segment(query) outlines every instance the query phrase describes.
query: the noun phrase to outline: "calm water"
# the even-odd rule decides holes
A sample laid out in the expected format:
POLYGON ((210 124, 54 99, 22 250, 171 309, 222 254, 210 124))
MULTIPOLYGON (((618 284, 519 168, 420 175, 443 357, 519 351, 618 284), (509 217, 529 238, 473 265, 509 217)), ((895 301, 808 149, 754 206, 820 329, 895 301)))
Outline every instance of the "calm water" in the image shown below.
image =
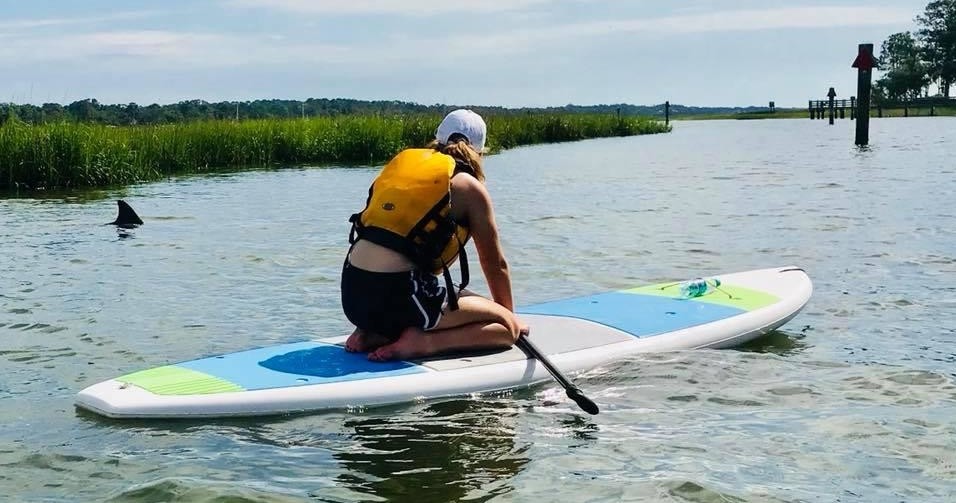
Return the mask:
POLYGON ((209 354, 341 333, 349 328, 339 310, 338 278, 351 212, 361 209, 374 169, 311 168, 176 179, 113 191, 43 199, 0 198, 0 498, 12 501, 490 501, 633 501, 944 502, 956 499, 956 211, 952 204, 956 167, 956 118, 874 120, 869 151, 852 147, 852 123, 801 120, 676 123, 672 134, 522 148, 488 158, 487 169, 520 305, 697 275, 793 264, 806 268, 816 286, 808 307, 783 330, 743 350, 680 352, 635 357, 576 377, 603 411, 594 418, 579 412, 553 384, 496 396, 285 418, 194 422, 113 422, 74 410, 73 395, 87 385, 127 372, 209 354), (114 218, 117 198, 127 198, 147 223, 126 236, 103 224, 114 218))

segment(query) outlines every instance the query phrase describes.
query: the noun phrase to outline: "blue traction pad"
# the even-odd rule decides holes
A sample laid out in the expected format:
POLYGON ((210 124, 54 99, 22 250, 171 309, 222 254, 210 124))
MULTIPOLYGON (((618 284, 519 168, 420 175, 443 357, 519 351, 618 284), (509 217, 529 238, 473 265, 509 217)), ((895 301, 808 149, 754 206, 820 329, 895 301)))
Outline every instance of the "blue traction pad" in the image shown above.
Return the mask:
POLYGON ((519 314, 532 314, 566 316, 592 321, 624 331, 638 337, 646 337, 682 329, 731 317, 746 312, 742 309, 688 299, 679 299, 660 296, 618 292, 612 292, 538 304, 517 310, 519 314))
MULTIPOLYGON (((426 368, 408 361, 386 362, 371 362, 365 353, 349 353, 340 345, 309 341, 255 349, 179 363, 177 365, 231 382, 247 390, 257 390, 397 376, 428 372, 426 368)), ((710 303, 631 293, 613 292, 538 304, 518 310, 520 314, 556 315, 583 319, 606 325, 641 338, 724 319, 745 312, 744 310, 710 303)))
POLYGON ((177 366, 205 373, 233 383, 247 390, 255 390, 326 383, 395 376, 428 372, 422 367, 406 361, 388 362, 370 362, 365 353, 349 353, 340 345, 307 341, 250 350, 180 363, 177 366))

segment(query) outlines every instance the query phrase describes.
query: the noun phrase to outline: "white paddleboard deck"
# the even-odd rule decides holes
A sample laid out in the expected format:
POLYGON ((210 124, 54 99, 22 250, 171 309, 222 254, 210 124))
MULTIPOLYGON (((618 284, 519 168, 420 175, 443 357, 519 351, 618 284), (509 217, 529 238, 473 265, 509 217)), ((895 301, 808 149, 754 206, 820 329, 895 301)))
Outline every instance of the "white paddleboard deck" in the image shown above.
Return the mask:
MULTIPOLYGON (((383 363, 368 361, 365 354, 347 353, 342 346, 346 336, 272 346, 188 361, 140 371, 95 384, 77 393, 76 406, 113 418, 173 418, 251 416, 382 405, 516 388, 551 379, 545 367, 516 348, 498 352, 383 363)), ((523 320, 529 323, 534 344, 565 374, 587 370, 634 353, 737 346, 774 330, 793 318, 808 302, 813 288, 807 273, 793 266, 718 275, 722 287, 698 298, 680 299, 677 284, 662 284, 544 303, 518 310, 523 320)))

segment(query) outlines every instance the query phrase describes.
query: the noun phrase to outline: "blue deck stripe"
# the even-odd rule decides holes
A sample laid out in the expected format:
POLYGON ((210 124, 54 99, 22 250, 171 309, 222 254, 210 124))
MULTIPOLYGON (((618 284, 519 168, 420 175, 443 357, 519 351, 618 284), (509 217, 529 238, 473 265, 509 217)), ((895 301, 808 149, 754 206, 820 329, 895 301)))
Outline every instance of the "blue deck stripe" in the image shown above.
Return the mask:
POLYGON ((205 373, 232 382, 248 390, 254 390, 386 377, 426 372, 424 368, 408 362, 370 362, 366 354, 346 352, 342 346, 308 341, 250 350, 180 363, 178 366, 205 373))
MULTIPOLYGON (((426 372, 425 368, 409 362, 370 362, 365 353, 348 353, 339 345, 307 341, 244 351, 180 363, 178 366, 207 374, 233 383, 247 390, 255 390, 396 376, 426 372)), ((518 311, 524 314, 557 315, 585 319, 613 327, 638 337, 646 337, 723 319, 746 312, 741 309, 710 303, 631 293, 613 292, 532 305, 518 311)))
POLYGON ((677 330, 723 319, 746 312, 742 309, 703 302, 649 295, 615 292, 537 304, 518 310, 519 314, 534 314, 567 316, 589 320, 619 329, 638 337, 644 337, 677 330))

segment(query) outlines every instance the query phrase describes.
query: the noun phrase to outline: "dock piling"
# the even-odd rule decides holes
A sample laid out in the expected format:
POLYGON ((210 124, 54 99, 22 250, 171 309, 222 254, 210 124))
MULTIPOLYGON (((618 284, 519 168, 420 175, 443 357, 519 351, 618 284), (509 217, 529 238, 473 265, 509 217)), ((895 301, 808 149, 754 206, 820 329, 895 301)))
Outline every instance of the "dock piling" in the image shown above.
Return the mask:
POLYGON ((831 86, 827 95, 829 99, 829 106, 828 104, 829 112, 829 124, 834 126, 835 112, 835 100, 836 94, 835 89, 831 86))
POLYGON ((873 56, 873 44, 859 44, 858 49, 858 54, 851 67, 858 68, 857 111, 857 116, 855 144, 861 146, 868 145, 869 135, 869 115, 872 80, 872 69, 877 65, 873 56))

